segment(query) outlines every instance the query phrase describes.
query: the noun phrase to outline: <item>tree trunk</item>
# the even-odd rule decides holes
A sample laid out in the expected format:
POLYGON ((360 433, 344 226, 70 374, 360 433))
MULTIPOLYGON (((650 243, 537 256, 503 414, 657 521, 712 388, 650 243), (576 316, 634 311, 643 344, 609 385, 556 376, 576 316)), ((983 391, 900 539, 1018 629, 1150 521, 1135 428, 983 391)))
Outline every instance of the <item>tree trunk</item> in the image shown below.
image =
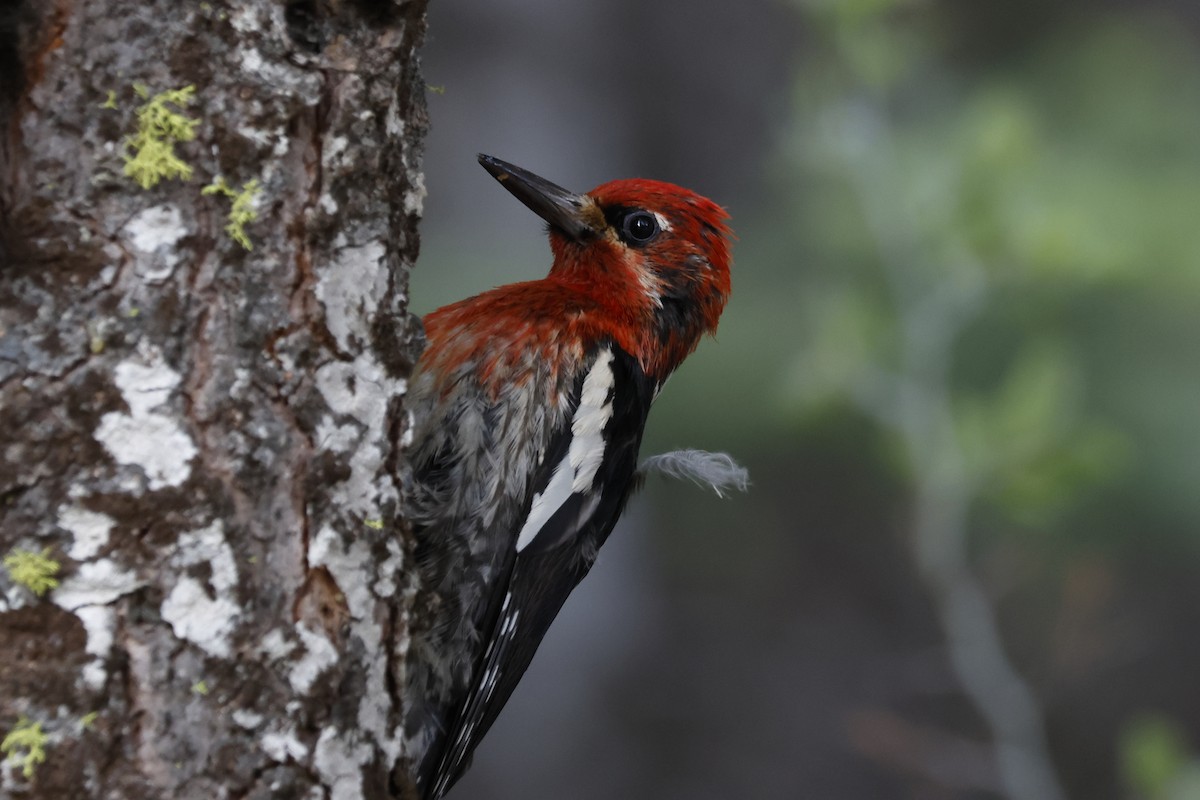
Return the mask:
POLYGON ((424 0, 23 0, 0 14, 0 545, 0 737, 5 737, 0 796, 58 798, 381 798, 409 793, 401 719, 410 575, 400 502, 406 417, 401 402, 419 338, 407 315, 407 278, 417 252, 425 107, 417 54, 424 32, 424 0))

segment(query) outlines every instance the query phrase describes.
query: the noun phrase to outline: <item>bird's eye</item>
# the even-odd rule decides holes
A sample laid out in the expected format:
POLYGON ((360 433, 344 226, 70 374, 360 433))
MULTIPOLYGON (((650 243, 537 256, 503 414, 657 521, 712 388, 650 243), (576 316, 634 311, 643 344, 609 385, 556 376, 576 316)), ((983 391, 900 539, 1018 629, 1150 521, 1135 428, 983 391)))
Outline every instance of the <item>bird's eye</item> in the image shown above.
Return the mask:
POLYGON ((655 215, 649 212, 640 210, 631 212, 624 217, 621 226, 621 238, 631 244, 644 244, 654 238, 660 231, 660 227, 655 215))

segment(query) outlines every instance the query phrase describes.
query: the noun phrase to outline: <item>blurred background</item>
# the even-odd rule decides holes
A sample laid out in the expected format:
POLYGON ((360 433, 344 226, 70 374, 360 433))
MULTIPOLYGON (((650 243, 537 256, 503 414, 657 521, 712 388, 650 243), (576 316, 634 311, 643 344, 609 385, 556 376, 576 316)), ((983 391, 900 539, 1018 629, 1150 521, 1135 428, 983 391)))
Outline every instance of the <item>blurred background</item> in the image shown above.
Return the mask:
POLYGON ((715 341, 705 341, 655 405, 644 454, 688 445, 731 452, 751 469, 751 492, 721 501, 689 486, 650 482, 567 607, 455 795, 462 798, 691 798, 1119 798, 1169 800, 1200 798, 1200 333, 1200 5, 1193 0, 1013 0, 996 4, 947 0, 449 0, 432 4, 425 67, 433 125, 426 158, 428 199, 411 305, 418 314, 502 283, 543 276, 550 261, 540 222, 475 165, 476 152, 493 153, 579 191, 617 177, 646 176, 684 184, 727 206, 738 234, 733 296, 715 341))

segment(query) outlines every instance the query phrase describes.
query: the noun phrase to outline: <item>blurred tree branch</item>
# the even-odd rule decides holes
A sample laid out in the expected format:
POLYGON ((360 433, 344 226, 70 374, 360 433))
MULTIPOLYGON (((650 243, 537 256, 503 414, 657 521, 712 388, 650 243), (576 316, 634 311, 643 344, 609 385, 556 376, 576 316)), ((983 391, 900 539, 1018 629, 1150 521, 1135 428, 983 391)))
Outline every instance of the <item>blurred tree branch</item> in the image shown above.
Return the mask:
POLYGON ((909 236, 912 227, 894 184, 896 154, 886 116, 881 109, 861 100, 840 118, 847 124, 838 139, 853 146, 838 148, 877 247, 899 336, 899 359, 894 371, 866 370, 852 392, 863 409, 898 438, 915 483, 911 527, 916 564, 945 630, 951 662, 963 687, 991 728, 1000 773, 1006 795, 1015 800, 1058 800, 1063 797, 1045 739, 1040 708, 1034 695, 1006 656, 993 609, 985 592, 969 566, 966 548, 969 509, 976 495, 976 486, 958 438, 948 381, 954 341, 986 300, 987 289, 983 272, 973 260, 966 260, 954 273, 966 279, 929 281, 920 274, 924 257, 909 236))

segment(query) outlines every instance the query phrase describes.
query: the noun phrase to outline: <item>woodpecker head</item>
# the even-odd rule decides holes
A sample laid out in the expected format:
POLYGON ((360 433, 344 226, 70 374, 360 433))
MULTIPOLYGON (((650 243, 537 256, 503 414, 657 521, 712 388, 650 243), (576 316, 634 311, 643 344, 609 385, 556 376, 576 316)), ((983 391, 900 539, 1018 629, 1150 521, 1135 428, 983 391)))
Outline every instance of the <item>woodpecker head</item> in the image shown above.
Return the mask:
POLYGON ((647 374, 664 379, 695 347, 702 334, 714 332, 730 290, 730 237, 726 212, 710 200, 673 184, 643 179, 619 180, 605 183, 585 194, 575 194, 523 169, 481 153, 478 161, 508 190, 547 222, 554 262, 549 279, 568 284, 587 294, 607 312, 599 318, 622 326, 608 333, 642 362, 647 374))

